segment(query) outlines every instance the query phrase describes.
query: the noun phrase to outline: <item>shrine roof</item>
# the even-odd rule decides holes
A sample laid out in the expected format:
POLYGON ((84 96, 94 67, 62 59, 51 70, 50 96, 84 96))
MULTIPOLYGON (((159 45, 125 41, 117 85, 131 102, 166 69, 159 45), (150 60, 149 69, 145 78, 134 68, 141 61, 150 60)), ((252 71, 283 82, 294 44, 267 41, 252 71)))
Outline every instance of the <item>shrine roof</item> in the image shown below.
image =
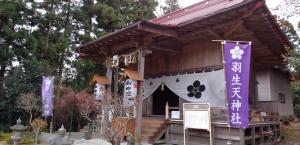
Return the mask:
POLYGON ((291 44, 280 28, 275 19, 265 4, 264 0, 209 0, 200 2, 188 7, 184 8, 163 16, 147 21, 143 20, 104 36, 95 40, 82 45, 77 48, 77 51, 80 55, 80 59, 87 59, 104 61, 99 58, 107 57, 116 51, 121 51, 121 47, 133 48, 137 46, 136 40, 140 40, 144 41, 144 36, 151 35, 154 37, 163 37, 174 38, 178 40, 183 41, 188 38, 192 38, 200 35, 207 36, 211 35, 218 39, 228 39, 233 30, 237 26, 241 24, 253 35, 269 47, 273 49, 272 51, 278 55, 284 53, 287 46, 292 48, 291 44))
POLYGON ((101 84, 108 85, 110 84, 110 80, 105 76, 102 76, 94 75, 92 80, 91 83, 95 83, 94 82, 101 84))

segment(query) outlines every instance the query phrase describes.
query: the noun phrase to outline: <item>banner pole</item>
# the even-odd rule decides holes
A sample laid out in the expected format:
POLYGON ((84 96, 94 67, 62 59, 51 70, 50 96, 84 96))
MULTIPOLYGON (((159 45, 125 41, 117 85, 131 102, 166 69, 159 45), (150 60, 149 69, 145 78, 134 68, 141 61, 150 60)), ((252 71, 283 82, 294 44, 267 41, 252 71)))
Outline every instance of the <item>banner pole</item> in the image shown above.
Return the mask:
POLYGON ((232 42, 243 43, 247 43, 251 45, 252 42, 250 41, 241 41, 227 40, 211 40, 214 42, 222 42, 220 43, 225 42, 232 42))
POLYGON ((228 99, 227 90, 227 86, 226 71, 225 65, 226 61, 225 63, 224 52, 224 46, 226 42, 226 40, 212 40, 215 41, 221 41, 221 45, 222 57, 222 65, 224 70, 225 86, 225 92, 224 90, 226 98, 227 99, 225 103, 226 107, 228 110, 228 120, 229 136, 229 142, 226 143, 229 145, 233 143, 231 143, 232 139, 231 134, 230 117, 228 105, 228 99))
POLYGON ((228 118, 229 140, 227 143, 228 145, 232 145, 231 127, 231 123, 235 127, 240 128, 244 128, 248 126, 249 119, 248 118, 248 110, 249 84, 249 65, 251 57, 251 41, 243 41, 221 40, 211 40, 214 41, 221 42, 222 47, 222 52, 223 66, 225 78, 225 93, 227 101, 225 106, 227 107, 228 111, 228 118), (242 58, 244 51, 246 51, 246 56, 242 58), (242 68, 242 64, 248 64, 247 66, 242 68), (246 84, 242 86, 242 83, 246 84), (241 107, 245 105, 247 107, 241 107), (243 76, 240 78, 241 74, 243 76), (242 72, 243 69, 243 74, 242 72))

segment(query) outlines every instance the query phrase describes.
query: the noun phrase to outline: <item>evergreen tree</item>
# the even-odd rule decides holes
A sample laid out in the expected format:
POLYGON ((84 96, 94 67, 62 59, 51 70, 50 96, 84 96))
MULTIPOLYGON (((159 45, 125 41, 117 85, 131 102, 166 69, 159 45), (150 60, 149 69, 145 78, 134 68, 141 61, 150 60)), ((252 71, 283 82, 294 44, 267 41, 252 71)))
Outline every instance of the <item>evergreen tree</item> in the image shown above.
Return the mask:
MULTIPOLYGON (((153 13, 157 4, 155 0, 97 0, 94 4, 94 0, 75 1, 67 0, 46 0, 39 2, 30 0, 10 1, 0 1, 0 24, 1 28, 0 33, 0 62, 1 66, 0 77, 0 99, 6 93, 6 99, 0 103, 0 111, 2 116, 7 116, 9 112, 16 115, 19 110, 13 106, 17 97, 32 91, 39 96, 41 91, 42 76, 47 75, 55 76, 55 97, 59 99, 60 93, 60 87, 64 85, 70 86, 79 91, 87 87, 93 74, 104 74, 105 70, 104 66, 90 61, 81 61, 76 58, 75 50, 77 46, 129 25, 140 20, 153 18, 155 16, 153 13), (12 62, 17 62, 18 66, 12 67, 12 62), (5 79, 5 87, 1 88, 5 79), (4 74, 6 75, 4 80, 4 74)), ((14 122, 17 116, 11 116, 9 120, 0 119, 0 124, 14 122)), ((61 100, 55 99, 57 103, 61 100)))
POLYGON ((162 7, 164 14, 167 14, 177 10, 180 9, 180 4, 179 6, 178 0, 165 0, 166 6, 164 6, 162 7))
POLYGON ((23 22, 24 6, 21 1, 9 1, 3 0, 5 1, 0 1, 0 56, 0 101, 1 99, 2 101, 5 96, 4 85, 4 78, 6 71, 10 68, 12 64, 19 56, 15 56, 19 54, 23 54, 24 50, 23 46, 26 44, 26 40, 24 36, 25 33, 26 35, 26 30, 23 26, 23 22))

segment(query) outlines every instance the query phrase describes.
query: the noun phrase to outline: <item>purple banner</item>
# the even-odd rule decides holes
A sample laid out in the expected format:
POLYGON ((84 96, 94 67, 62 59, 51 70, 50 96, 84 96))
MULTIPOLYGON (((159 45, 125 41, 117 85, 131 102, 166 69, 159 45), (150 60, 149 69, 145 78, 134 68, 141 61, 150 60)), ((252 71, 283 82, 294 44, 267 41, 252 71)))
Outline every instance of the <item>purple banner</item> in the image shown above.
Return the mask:
POLYGON ((236 128, 247 128, 249 120, 248 115, 248 107, 249 85, 250 64, 251 48, 251 44, 245 44, 231 43, 225 42, 224 47, 225 74, 226 78, 226 83, 228 102, 228 110, 229 116, 230 126, 236 128))
POLYGON ((43 116, 51 116, 52 114, 52 104, 53 88, 53 83, 54 77, 52 76, 45 76, 43 77, 42 90, 42 95, 43 111, 43 116))

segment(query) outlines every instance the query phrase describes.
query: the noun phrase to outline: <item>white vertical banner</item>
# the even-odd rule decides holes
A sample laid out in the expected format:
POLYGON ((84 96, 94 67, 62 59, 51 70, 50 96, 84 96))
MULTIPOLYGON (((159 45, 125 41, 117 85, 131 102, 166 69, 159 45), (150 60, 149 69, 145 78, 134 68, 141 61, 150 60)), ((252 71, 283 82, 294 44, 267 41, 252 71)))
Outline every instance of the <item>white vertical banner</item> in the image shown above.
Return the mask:
POLYGON ((137 92, 138 82, 136 80, 128 79, 125 81, 124 88, 124 104, 127 106, 134 106, 136 97, 137 97, 137 92))

